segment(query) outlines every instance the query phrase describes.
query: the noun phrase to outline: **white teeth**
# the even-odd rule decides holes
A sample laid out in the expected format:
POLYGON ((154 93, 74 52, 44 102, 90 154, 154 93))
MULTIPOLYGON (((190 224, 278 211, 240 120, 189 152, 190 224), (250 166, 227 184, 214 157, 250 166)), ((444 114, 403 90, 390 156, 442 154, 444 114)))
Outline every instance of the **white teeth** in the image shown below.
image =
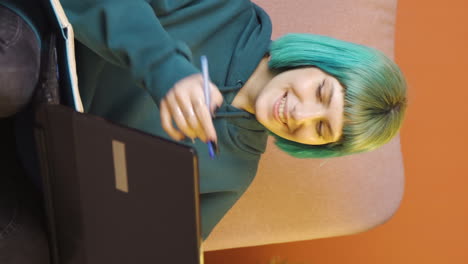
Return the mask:
POLYGON ((284 123, 286 124, 286 119, 284 114, 284 110, 286 99, 286 97, 283 97, 281 100, 279 107, 278 113, 279 115, 280 120, 284 123))

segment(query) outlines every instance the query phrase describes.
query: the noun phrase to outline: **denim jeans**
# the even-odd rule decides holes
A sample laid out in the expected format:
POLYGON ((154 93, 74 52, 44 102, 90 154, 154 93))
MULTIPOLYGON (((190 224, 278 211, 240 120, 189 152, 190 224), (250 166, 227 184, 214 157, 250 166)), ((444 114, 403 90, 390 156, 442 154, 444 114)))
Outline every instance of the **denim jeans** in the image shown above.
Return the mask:
POLYGON ((49 253, 44 224, 44 218, 40 194, 25 175, 16 153, 14 119, 13 115, 26 106, 32 96, 38 77, 40 58, 40 52, 37 38, 27 23, 14 13, 0 5, 0 264, 49 264, 49 253))
POLYGON ((32 96, 39 76, 40 60, 40 48, 38 40, 30 26, 19 16, 15 13, 0 5, 0 118, 11 116, 23 108, 30 100, 32 96))

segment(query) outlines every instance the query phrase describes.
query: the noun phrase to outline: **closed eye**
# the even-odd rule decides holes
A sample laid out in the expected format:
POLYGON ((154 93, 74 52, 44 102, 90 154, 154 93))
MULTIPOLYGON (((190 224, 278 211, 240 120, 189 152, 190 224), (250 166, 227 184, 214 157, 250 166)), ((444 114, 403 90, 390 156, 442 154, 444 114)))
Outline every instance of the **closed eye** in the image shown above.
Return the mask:
POLYGON ((333 96, 335 93, 335 87, 332 83, 331 85, 326 85, 331 89, 328 89, 329 93, 328 91, 327 101, 326 105, 329 106, 330 106, 333 96))
POLYGON ((321 120, 316 123, 316 132, 319 138, 321 138, 324 140, 329 141, 331 142, 334 137, 331 127, 330 122, 321 120))
POLYGON ((316 125, 316 131, 317 135, 321 138, 323 137, 323 120, 322 122, 321 120, 317 122, 316 125))

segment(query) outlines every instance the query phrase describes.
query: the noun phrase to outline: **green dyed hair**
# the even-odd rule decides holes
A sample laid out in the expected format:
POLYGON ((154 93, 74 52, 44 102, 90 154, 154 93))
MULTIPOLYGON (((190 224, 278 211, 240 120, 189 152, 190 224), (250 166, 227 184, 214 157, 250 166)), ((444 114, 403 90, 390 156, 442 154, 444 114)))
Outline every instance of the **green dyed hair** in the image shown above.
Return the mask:
POLYGON ((397 134, 402 123, 406 106, 406 82, 398 66, 382 53, 372 48, 331 38, 325 36, 306 34, 288 34, 271 43, 269 68, 280 72, 299 67, 314 66, 336 78, 345 89, 344 120, 343 135, 339 141, 323 145, 307 145, 288 140, 275 135, 276 144, 279 148, 293 156, 300 158, 321 158, 342 156, 372 150, 386 143, 397 134))

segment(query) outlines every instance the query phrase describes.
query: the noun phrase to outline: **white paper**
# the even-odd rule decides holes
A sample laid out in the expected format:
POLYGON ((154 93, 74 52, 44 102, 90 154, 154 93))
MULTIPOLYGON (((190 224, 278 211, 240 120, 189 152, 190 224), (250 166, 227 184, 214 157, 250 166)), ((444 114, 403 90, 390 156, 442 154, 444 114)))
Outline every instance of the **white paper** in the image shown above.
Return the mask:
POLYGON ((75 110, 82 113, 84 110, 78 87, 78 81, 76 71, 75 53, 74 44, 74 34, 72 26, 68 20, 62 7, 59 0, 50 0, 51 5, 53 9, 59 24, 62 29, 62 32, 66 32, 66 35, 63 36, 66 41, 65 46, 65 50, 67 58, 68 67, 69 75, 71 79, 70 82, 74 102, 75 110))

